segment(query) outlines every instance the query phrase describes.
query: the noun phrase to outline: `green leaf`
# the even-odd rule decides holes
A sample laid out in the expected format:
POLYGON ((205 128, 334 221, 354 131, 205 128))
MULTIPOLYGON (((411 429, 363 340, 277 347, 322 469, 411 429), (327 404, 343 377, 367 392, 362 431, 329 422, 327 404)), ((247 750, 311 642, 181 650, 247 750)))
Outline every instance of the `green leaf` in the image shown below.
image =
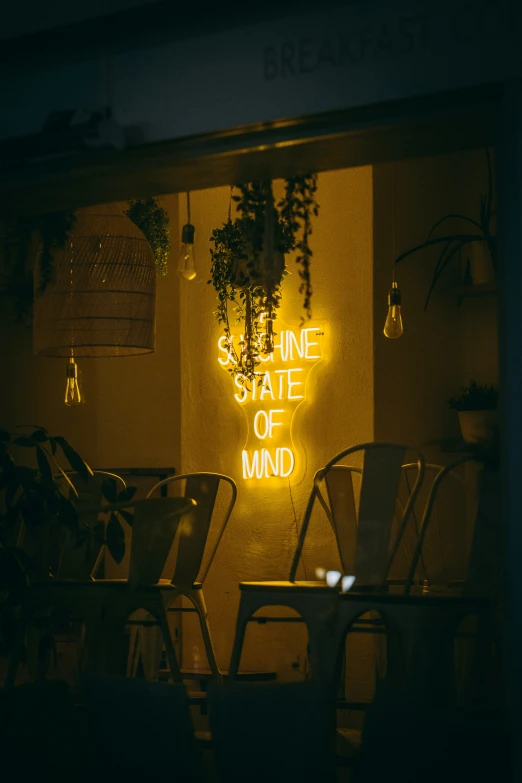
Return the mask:
POLYGON ((462 242, 455 243, 455 245, 445 258, 444 255, 447 248, 445 250, 439 260, 436 271, 433 276, 429 291, 425 303, 424 310, 426 310, 435 286, 444 270, 449 264, 454 256, 459 253, 462 247, 466 243, 462 242))
POLYGON ((432 236, 435 230, 440 226, 446 221, 452 219, 456 219, 470 223, 483 232, 483 225, 471 218, 463 214, 457 213, 450 213, 445 216, 437 221, 432 227, 428 235, 427 239, 429 240, 432 236))
POLYGON ((101 487, 102 494, 105 499, 110 503, 114 503, 118 500, 117 485, 116 480, 110 477, 106 477, 103 481, 101 487))
POLYGON ((131 500, 135 495, 137 491, 137 487, 133 486, 127 486, 126 488, 120 491, 118 495, 117 500, 123 502, 131 500))
POLYGON ((23 436, 17 436, 13 441, 15 444, 23 447, 34 448, 36 447, 36 443, 31 437, 23 436))
POLYGON ((61 525, 64 526, 69 527, 74 534, 77 534, 78 530, 78 513, 76 508, 70 500, 60 493, 59 494, 59 517, 61 525))
POLYGON ((37 428, 30 436, 32 440, 41 443, 49 441, 49 436, 43 428, 37 428))
POLYGON ((112 556, 117 563, 121 563, 125 553, 125 535, 124 530, 120 522, 115 513, 111 513, 107 526, 106 537, 107 546, 112 556))
POLYGON ((9 507, 13 506, 17 493, 21 485, 17 477, 13 477, 13 479, 8 483, 6 491, 5 500, 6 506, 9 507))
POLYGON ((484 241, 484 235, 468 234, 456 234, 436 238, 428 240, 400 254, 395 260, 396 265, 409 256, 428 247, 443 243, 445 244, 449 241, 461 241, 464 243, 478 241, 484 241))
POLYGON ((128 510, 120 509, 117 513, 123 517, 128 524, 132 527, 133 522, 134 518, 134 514, 128 510))
POLYGON ((0 441, 9 441, 11 436, 10 437, 10 433, 2 429, 0 429, 0 441))
POLYGON ((63 436, 56 436, 54 440, 61 448, 72 469, 76 471, 80 476, 86 480, 94 475, 91 469, 63 436))
POLYGON ((44 450, 40 446, 36 446, 36 453, 38 466, 42 475, 42 482, 45 489, 50 490, 54 490, 54 484, 52 471, 44 450))

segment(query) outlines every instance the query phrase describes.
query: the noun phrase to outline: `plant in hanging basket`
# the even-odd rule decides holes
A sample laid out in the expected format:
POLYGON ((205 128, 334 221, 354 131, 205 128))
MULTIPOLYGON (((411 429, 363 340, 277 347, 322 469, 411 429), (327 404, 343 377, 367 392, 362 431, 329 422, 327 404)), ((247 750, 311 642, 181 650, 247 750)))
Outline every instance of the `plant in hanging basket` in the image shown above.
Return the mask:
POLYGON ((129 202, 129 208, 124 212, 142 232, 151 246, 156 262, 156 268, 158 276, 166 276, 168 269, 168 260, 170 249, 170 224, 168 214, 165 209, 161 207, 157 198, 150 197, 129 202))
POLYGON ((211 283, 217 292, 218 306, 215 315, 227 338, 232 364, 229 372, 242 381, 256 382, 261 353, 268 353, 273 350, 273 323, 281 298, 281 282, 287 272, 285 257, 290 251, 297 251, 296 261, 301 280, 300 291, 304 297, 305 316, 310 318, 312 291, 310 269, 312 252, 308 241, 312 232, 312 216, 318 215, 318 206, 315 200, 317 185, 316 175, 312 174, 286 179, 284 195, 276 204, 270 181, 248 183, 238 186, 239 194, 232 196, 239 215, 211 233, 211 283), (242 325, 242 337, 237 348, 232 341, 232 326, 242 325))
MULTIPOLYGON (((460 260, 461 254, 467 250, 471 253, 478 247, 487 249, 494 270, 496 266, 496 255, 497 239, 493 232, 493 223, 496 212, 493 206, 493 180, 491 162, 489 152, 486 148, 487 174, 487 195, 480 195, 480 207, 478 219, 459 213, 449 213, 435 222, 424 242, 400 254, 395 260, 396 265, 412 255, 432 247, 440 249, 425 303, 426 310, 433 292, 443 273, 455 259, 460 260), (450 233, 444 232, 442 236, 436 234, 447 221, 460 221, 469 227, 468 231, 450 233)), ((473 282, 470 267, 471 262, 469 256, 466 261, 466 270, 464 282, 473 282)))

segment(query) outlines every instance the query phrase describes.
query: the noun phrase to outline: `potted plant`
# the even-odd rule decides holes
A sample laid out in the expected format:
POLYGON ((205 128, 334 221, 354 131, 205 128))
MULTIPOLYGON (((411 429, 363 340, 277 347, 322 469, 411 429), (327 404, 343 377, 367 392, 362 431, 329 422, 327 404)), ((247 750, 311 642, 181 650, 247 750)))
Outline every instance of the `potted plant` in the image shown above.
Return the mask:
POLYGON ((395 261, 396 265, 412 255, 431 247, 436 247, 440 249, 425 303, 426 310, 432 294, 445 269, 455 260, 462 259, 462 254, 467 253, 464 257, 465 263, 464 283, 483 284, 491 281, 496 269, 496 237, 493 232, 493 221, 496 213, 493 207, 493 178, 489 152, 486 148, 487 170, 487 194, 480 197, 480 208, 478 218, 474 218, 458 213, 449 213, 435 222, 424 242, 400 254, 395 261), (469 227, 468 231, 449 233, 445 231, 436 235, 448 221, 452 222, 459 221, 469 227))
POLYGON ((467 443, 485 445, 492 442, 496 434, 498 392, 495 386, 479 384, 476 380, 471 380, 468 386, 463 387, 459 396, 449 398, 448 403, 451 408, 458 411, 461 432, 463 440, 467 443))
MULTIPOLYGON (((91 560, 91 550, 105 543, 115 559, 120 563, 125 551, 125 540, 123 528, 116 514, 111 513, 107 526, 101 521, 91 527, 80 525, 74 499, 76 492, 65 470, 72 470, 88 482, 93 475, 91 469, 64 437, 51 435, 42 427, 24 427, 17 433, 10 433, 0 428, 0 600, 0 637, 0 653, 9 651, 9 644, 16 621, 16 615, 23 591, 32 581, 49 578, 57 569, 60 552, 79 547, 83 548, 87 563, 91 560), (32 458, 17 462, 15 458, 20 449, 32 452, 32 458), (24 532, 30 540, 30 546, 22 546, 24 532)), ((136 488, 130 487, 118 494, 114 483, 108 482, 102 488, 102 492, 109 502, 123 501, 133 497, 136 488)), ((121 511, 129 523, 128 512, 121 511)))
POLYGON ((307 318, 311 317, 311 301, 312 291, 310 269, 312 253, 309 243, 312 227, 311 218, 318 215, 318 206, 315 200, 317 185, 316 175, 310 174, 286 179, 284 196, 276 202, 270 181, 248 183, 238 186, 239 194, 231 196, 237 206, 238 216, 233 221, 229 212, 228 222, 211 233, 211 276, 209 281, 215 288, 219 300, 215 315, 228 341, 232 364, 229 372, 244 382, 256 380, 260 352, 269 353, 274 349, 273 323, 281 297, 281 281, 287 271, 285 257, 292 250, 297 251, 296 261, 301 282, 299 291, 304 296, 303 307, 307 318), (242 324, 242 337, 238 348, 232 343, 230 306, 236 326, 242 324), (265 319, 261 325, 261 314, 265 319))

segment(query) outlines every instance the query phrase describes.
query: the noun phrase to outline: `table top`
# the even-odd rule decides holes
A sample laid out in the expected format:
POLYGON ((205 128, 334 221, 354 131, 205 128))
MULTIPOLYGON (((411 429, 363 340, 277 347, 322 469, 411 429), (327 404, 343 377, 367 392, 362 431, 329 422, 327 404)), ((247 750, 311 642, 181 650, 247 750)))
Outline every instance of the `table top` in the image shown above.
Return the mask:
POLYGON ((257 582, 240 582, 240 590, 244 592, 253 591, 282 592, 289 592, 296 591, 306 593, 322 594, 330 596, 338 596, 339 600, 351 602, 363 602, 369 604, 408 605, 449 606, 457 604, 465 606, 485 606, 490 602, 487 597, 471 596, 463 595, 459 589, 449 589, 443 592, 410 593, 406 595, 402 592, 388 592, 375 589, 361 590, 353 589, 345 593, 341 592, 338 587, 330 587, 323 582, 303 581, 296 582, 284 581, 259 581, 257 582))

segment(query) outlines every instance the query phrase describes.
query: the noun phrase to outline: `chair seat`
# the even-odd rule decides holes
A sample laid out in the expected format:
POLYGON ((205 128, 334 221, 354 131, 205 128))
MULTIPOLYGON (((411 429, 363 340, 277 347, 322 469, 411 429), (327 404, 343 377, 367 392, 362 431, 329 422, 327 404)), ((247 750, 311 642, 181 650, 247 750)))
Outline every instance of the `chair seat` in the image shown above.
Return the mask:
MULTIPOLYGON (((59 579, 51 579, 34 583, 31 588, 56 590, 59 589, 86 589, 93 590, 116 589, 125 590, 130 588, 129 583, 126 579, 77 580, 59 579)), ((150 585, 139 585, 132 589, 149 590, 157 590, 159 587, 163 590, 178 590, 179 588, 167 579, 160 579, 157 583, 150 585)), ((192 589, 197 590, 202 590, 202 584, 197 582, 192 585, 192 589)))
POLYGON ((458 593, 434 594, 395 594, 383 592, 379 593, 358 593, 355 589, 347 593, 340 593, 340 600, 346 603, 365 601, 369 604, 384 605, 394 605, 428 607, 438 607, 466 609, 471 612, 487 608, 489 604, 489 600, 482 597, 467 597, 458 593))
MULTIPOLYGON (((184 589, 174 584, 170 580, 164 579, 160 579, 158 583, 153 587, 159 587, 163 590, 169 590, 167 589, 175 590, 184 589)), ((195 590, 202 590, 202 582, 194 582, 190 589, 195 590)))
POLYGON ((323 582, 313 581, 289 582, 291 581, 260 581, 258 582, 241 582, 239 586, 241 591, 255 591, 259 590, 276 591, 303 591, 308 593, 312 592, 329 593, 337 593, 340 591, 335 587, 330 587, 323 582))

